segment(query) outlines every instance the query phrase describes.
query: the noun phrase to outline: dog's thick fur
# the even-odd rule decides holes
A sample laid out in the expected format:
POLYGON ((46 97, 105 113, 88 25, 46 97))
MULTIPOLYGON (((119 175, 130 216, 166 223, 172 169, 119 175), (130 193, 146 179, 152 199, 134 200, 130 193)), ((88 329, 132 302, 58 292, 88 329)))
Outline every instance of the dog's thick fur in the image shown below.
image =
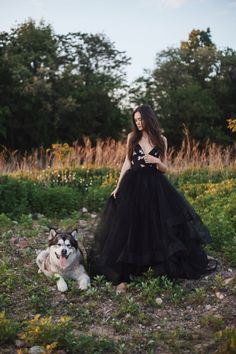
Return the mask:
POLYGON ((58 232, 56 229, 52 228, 49 233, 48 244, 48 248, 45 250, 40 252, 37 257, 36 262, 39 268, 39 273, 43 272, 46 276, 51 277, 55 276, 57 280, 57 287, 60 292, 65 292, 68 288, 67 284, 64 278, 71 278, 77 281, 80 289, 82 290, 86 289, 90 284, 90 279, 86 272, 84 267, 81 263, 82 255, 80 250, 78 246, 77 237, 77 230, 73 230, 71 233, 63 232, 58 232))

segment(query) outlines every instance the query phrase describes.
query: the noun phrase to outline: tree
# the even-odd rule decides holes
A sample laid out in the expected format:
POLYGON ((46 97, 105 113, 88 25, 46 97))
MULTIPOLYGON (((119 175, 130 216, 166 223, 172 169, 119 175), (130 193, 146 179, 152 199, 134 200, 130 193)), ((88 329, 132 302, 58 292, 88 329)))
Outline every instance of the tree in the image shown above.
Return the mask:
POLYGON ((145 102, 149 103, 153 106, 169 140, 170 145, 180 146, 182 139, 182 130, 183 124, 188 128, 191 137, 199 141, 202 145, 208 140, 223 144, 227 144, 232 142, 232 135, 228 130, 226 124, 226 118, 235 115, 235 81, 235 53, 231 52, 219 52, 211 40, 210 28, 205 31, 194 30, 190 33, 188 41, 182 42, 179 48, 170 48, 157 54, 156 59, 156 67, 150 74, 139 78, 134 84, 130 92, 132 103, 138 103, 145 102))
POLYGON ((108 137, 119 138, 123 128, 127 125, 127 120, 120 106, 120 101, 126 88, 124 68, 130 61, 123 52, 116 50, 114 45, 103 34, 70 33, 66 35, 56 35, 50 25, 45 25, 42 21, 38 26, 32 19, 12 29, 10 33, 0 32, 0 143, 11 148, 28 149, 41 145, 48 146, 54 142, 72 142, 88 134, 91 138, 100 137, 108 137))

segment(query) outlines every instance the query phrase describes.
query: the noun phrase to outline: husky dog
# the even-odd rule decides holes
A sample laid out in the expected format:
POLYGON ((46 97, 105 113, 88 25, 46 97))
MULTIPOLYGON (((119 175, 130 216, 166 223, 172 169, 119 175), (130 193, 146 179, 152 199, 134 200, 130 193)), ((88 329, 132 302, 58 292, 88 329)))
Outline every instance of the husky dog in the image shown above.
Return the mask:
POLYGON ((86 273, 84 267, 81 263, 82 254, 78 246, 77 237, 77 230, 73 230, 73 231, 69 233, 65 232, 60 232, 53 228, 51 228, 49 233, 48 244, 48 249, 40 252, 37 257, 36 262, 39 268, 39 273, 43 272, 46 276, 50 277, 55 276, 57 280, 57 287, 60 292, 64 292, 68 290, 67 284, 64 279, 64 277, 71 278, 77 281, 80 289, 82 290, 86 289, 90 284, 90 278, 86 273))

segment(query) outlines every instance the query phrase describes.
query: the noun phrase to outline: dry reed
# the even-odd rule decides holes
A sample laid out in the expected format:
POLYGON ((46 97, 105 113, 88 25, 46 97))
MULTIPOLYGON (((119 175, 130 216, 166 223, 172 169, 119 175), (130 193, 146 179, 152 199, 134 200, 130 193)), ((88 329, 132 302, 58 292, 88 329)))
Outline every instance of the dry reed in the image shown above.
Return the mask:
MULTIPOLYGON (((22 153, 16 150, 10 151, 3 147, 0 153, 0 172, 4 174, 14 172, 34 172, 49 169, 84 167, 108 167, 120 169, 124 160, 126 152, 126 142, 116 141, 110 138, 105 140, 97 139, 95 146, 92 146, 90 139, 84 136, 84 143, 80 145, 77 141, 71 147, 67 144, 55 144, 49 149, 40 148, 34 150, 30 153, 26 152, 22 153)), ((185 128, 182 144, 180 149, 168 148, 167 159, 171 172, 177 173, 187 170, 195 170, 205 168, 210 171, 226 169, 230 169, 236 167, 236 160, 231 146, 223 147, 215 144, 208 141, 203 148, 199 149, 199 143, 189 138, 188 132, 185 128)))

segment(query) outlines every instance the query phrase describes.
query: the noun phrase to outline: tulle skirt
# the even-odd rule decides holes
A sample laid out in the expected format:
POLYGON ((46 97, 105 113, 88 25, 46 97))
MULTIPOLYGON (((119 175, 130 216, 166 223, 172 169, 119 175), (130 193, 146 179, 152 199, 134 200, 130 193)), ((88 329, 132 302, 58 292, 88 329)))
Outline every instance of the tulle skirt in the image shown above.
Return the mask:
POLYGON ((208 271, 208 258, 202 246, 212 240, 209 231, 193 208, 185 198, 158 169, 145 167, 147 168, 128 169, 122 178, 116 199, 112 196, 109 197, 103 210, 95 234, 94 243, 91 250, 90 258, 94 274, 102 274, 114 284, 129 280, 131 274, 136 275, 152 267, 157 276, 165 275, 171 278, 198 278, 208 271))

